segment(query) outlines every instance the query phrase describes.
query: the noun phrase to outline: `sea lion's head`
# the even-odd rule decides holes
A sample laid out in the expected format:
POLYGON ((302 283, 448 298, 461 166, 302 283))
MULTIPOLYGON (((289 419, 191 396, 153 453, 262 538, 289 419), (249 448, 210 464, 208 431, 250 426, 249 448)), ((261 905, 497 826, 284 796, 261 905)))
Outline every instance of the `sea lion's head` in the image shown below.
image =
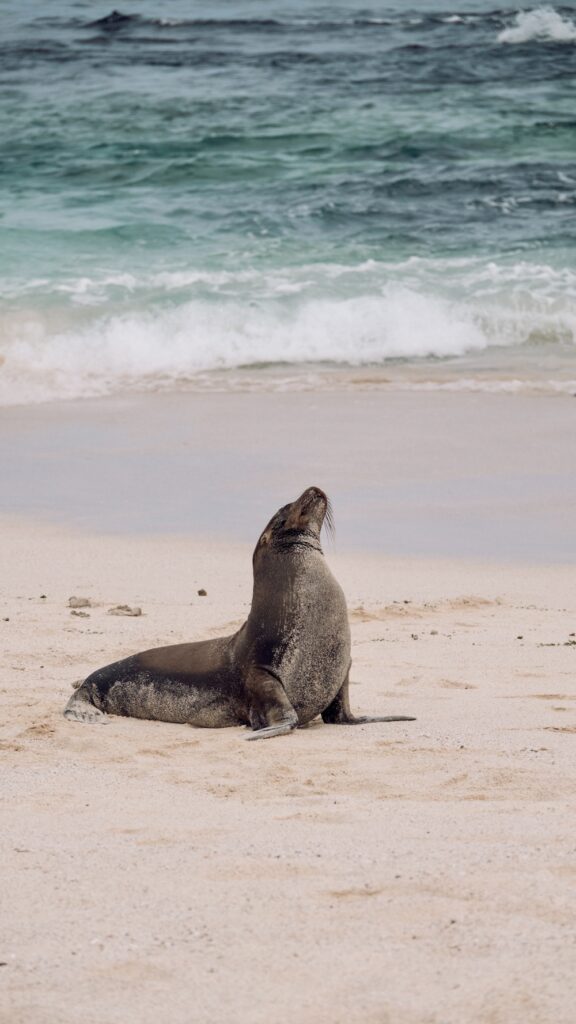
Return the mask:
POLYGON ((306 489, 300 497, 279 509, 262 532, 255 550, 255 556, 260 551, 274 549, 279 550, 296 545, 305 545, 321 551, 320 533, 325 523, 329 531, 333 532, 333 518, 331 504, 326 494, 320 488, 312 486, 306 489))

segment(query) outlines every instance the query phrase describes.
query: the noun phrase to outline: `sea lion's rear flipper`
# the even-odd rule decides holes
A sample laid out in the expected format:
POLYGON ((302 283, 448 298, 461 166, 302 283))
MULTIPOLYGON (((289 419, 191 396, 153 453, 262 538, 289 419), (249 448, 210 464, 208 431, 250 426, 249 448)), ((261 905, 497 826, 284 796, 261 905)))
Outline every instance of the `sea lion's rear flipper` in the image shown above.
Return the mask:
POLYGON ((334 699, 322 713, 322 718, 325 723, 347 725, 381 722, 414 721, 415 717, 405 716, 393 716, 377 717, 365 716, 355 717, 351 712, 349 700, 349 673, 346 678, 341 688, 334 699))
POLYGON ((108 721, 108 716, 93 704, 85 687, 82 684, 71 697, 66 706, 63 713, 65 718, 89 724, 106 724, 108 721))
POLYGON ((281 681, 267 666, 255 666, 250 669, 246 683, 246 687, 250 697, 250 723, 253 733, 246 738, 250 740, 272 737, 289 733, 298 726, 298 718, 295 710, 289 701, 281 681))
POLYGON ((361 717, 356 717, 336 723, 337 724, 352 725, 359 724, 385 722, 393 722, 416 721, 417 719, 413 716, 359 716, 361 717))

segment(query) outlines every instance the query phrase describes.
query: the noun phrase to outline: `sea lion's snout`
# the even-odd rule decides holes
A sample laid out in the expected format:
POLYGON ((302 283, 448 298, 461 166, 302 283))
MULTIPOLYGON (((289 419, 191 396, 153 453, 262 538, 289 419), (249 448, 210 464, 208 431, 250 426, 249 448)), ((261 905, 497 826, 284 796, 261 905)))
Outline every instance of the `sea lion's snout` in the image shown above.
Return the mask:
POLYGON ((313 486, 308 488, 293 502, 283 507, 274 515, 261 535, 255 550, 255 554, 271 546, 284 548, 286 544, 300 543, 299 538, 306 539, 307 544, 313 541, 313 545, 319 550, 320 533, 324 524, 333 532, 333 520, 331 504, 325 492, 318 487, 313 486))
POLYGON ((292 503, 285 521, 285 530, 312 530, 319 534, 326 517, 331 525, 331 509, 328 497, 320 488, 313 486, 306 489, 301 496, 292 503))

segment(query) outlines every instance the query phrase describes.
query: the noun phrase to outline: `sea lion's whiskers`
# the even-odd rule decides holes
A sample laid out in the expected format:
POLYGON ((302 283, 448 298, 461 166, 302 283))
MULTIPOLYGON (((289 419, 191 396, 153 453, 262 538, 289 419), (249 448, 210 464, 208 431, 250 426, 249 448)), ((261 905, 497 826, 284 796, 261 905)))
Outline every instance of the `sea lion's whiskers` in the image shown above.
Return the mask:
POLYGON ((324 525, 327 533, 331 540, 334 540, 335 536, 335 524, 332 504, 328 498, 324 521, 324 525))

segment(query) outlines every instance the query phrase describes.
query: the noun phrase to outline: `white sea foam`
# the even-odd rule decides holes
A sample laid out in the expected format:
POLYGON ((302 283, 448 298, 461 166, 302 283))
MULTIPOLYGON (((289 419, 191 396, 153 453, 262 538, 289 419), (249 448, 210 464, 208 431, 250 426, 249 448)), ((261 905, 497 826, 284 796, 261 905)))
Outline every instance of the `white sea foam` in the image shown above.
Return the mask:
POLYGON ((529 11, 519 12, 516 16, 515 23, 501 32, 498 36, 498 42, 508 44, 520 44, 532 41, 542 40, 563 43, 576 43, 576 24, 567 18, 563 18, 553 7, 545 6, 529 11))
POLYGON ((392 385, 392 390, 466 392, 475 392, 493 394, 519 394, 523 393, 558 394, 564 394, 573 395, 576 391, 576 379, 567 379, 563 380, 551 379, 534 380, 533 378, 510 378, 495 380, 482 378, 456 377, 449 380, 401 381, 399 385, 392 385))
POLYGON ((381 363, 388 359, 455 355, 484 348, 488 341, 469 315, 446 302, 398 288, 386 295, 334 300, 318 299, 305 302, 290 310, 249 303, 196 301, 153 313, 134 313, 99 317, 87 325, 53 333, 39 314, 22 315, 4 329, 3 364, 0 368, 0 405, 62 397, 105 394, 124 389, 165 387, 192 380, 196 374, 212 370, 276 363, 296 364, 326 362, 354 365, 381 363))
MULTIPOLYGON (((142 300, 148 305, 150 298, 212 297, 216 300, 235 298, 243 304, 272 300, 288 295, 310 296, 328 292, 333 295, 335 284, 339 294, 345 289, 364 294, 390 294, 396 289, 434 295, 453 286, 454 295, 465 293, 467 297, 482 293, 486 282, 512 294, 532 294, 535 300, 565 298, 576 304, 576 271, 568 267, 555 268, 547 264, 524 261, 507 264, 467 257, 439 259, 412 256, 404 261, 391 263, 369 259, 357 264, 318 263, 264 270, 254 268, 231 271, 190 269, 155 271, 149 273, 111 272, 92 277, 15 279, 0 281, 0 300, 15 300, 20 306, 59 295, 81 308, 109 307, 116 301, 142 300)), ((574 183, 565 174, 563 184, 574 183)))
POLYGON ((155 390, 194 386, 202 375, 252 366, 256 379, 263 364, 299 367, 316 364, 383 367, 392 360, 457 359, 477 352, 486 361, 490 347, 517 349, 525 344, 576 343, 576 273, 543 265, 520 263, 508 266, 471 260, 431 261, 412 259, 395 266, 370 261, 356 266, 307 266, 259 273, 253 269, 235 272, 179 271, 150 274, 145 279, 126 274, 62 281, 59 286, 60 305, 53 303, 55 285, 48 290, 39 278, 33 291, 23 289, 18 310, 0 316, 0 405, 109 394, 127 390, 155 390))

